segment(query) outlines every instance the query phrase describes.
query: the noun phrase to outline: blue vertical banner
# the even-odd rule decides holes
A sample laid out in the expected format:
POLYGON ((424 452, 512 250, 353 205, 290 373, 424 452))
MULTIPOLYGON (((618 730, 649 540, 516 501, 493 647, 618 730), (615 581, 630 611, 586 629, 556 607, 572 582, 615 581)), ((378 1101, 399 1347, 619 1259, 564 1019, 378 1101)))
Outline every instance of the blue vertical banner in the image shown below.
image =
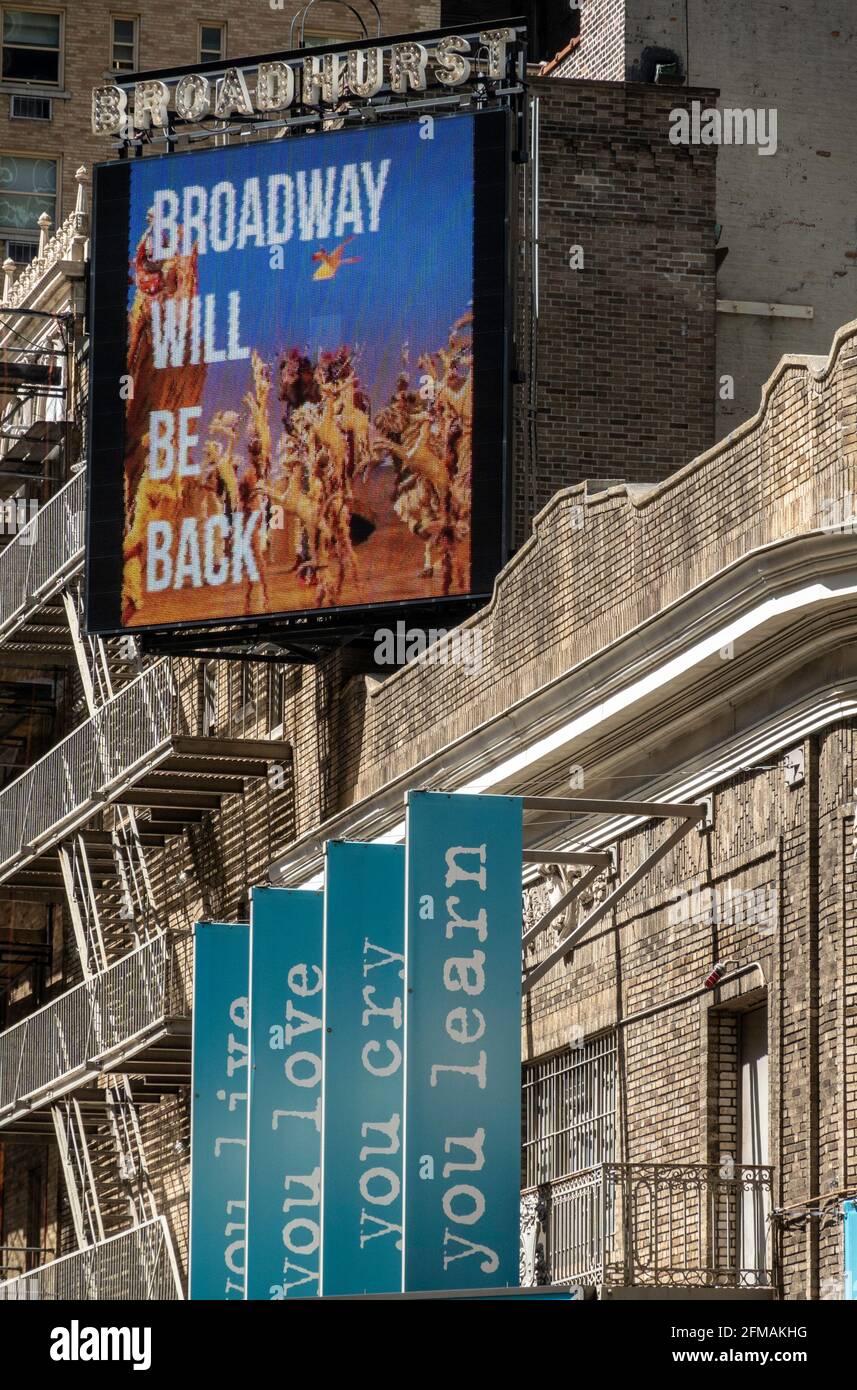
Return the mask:
POLYGON ((517 1286, 519 1282, 520 1090, 522 802, 520 798, 411 791, 406 800, 406 1011, 403 1282, 405 1291, 517 1286))
POLYGON ((194 971, 193 994, 189 1296, 192 1300, 244 1299, 245 1286, 247 1077, 248 1073, 248 962, 249 932, 247 924, 201 922, 194 927, 194 971))
POLYGON ((857 1301, 857 1199, 850 1199, 843 1203, 844 1278, 843 1299, 847 1301, 857 1301))
POLYGON ((398 1292, 401 1288, 402 1236, 402 1119, 404 1084, 404 847, 330 841, 325 849, 323 1120, 322 1155, 322 1291, 325 1295, 398 1292))
POLYGON ((319 1293, 322 1034, 323 975, 322 970, 322 892, 254 887, 251 897, 250 961, 250 1077, 247 1134, 247 1299, 269 1300, 313 1296, 319 1293))

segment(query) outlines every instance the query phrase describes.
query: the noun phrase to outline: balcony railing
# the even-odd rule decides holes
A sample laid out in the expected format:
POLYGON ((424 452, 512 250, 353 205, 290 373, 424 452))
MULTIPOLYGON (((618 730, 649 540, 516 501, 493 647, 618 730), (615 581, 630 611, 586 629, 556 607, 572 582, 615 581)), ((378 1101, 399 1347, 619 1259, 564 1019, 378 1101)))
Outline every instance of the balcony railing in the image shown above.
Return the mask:
POLYGON ((83 564, 84 546, 85 474, 81 472, 72 477, 39 511, 36 517, 20 530, 0 554, 0 641, 58 588, 62 581, 83 564))
POLYGON ((154 938, 95 976, 62 995, 0 1034, 0 1131, 18 1117, 98 1076, 101 1071, 117 1070, 130 1056, 135 1058, 165 1035, 169 1022, 189 1017, 190 934, 171 931, 154 938))
POLYGON ((55 1261, 0 1284, 0 1301, 47 1300, 140 1301, 144 1300, 177 1301, 183 1299, 183 1292, 169 1232, 163 1217, 158 1218, 113 1236, 95 1245, 62 1257, 55 1261))
POLYGON ((0 881, 86 821, 114 792, 156 764, 158 755, 169 751, 171 739, 189 729, 189 686, 181 679, 181 664, 162 660, 134 679, 87 720, 0 792, 0 881))
POLYGON ((773 1169, 763 1166, 725 1164, 721 1166, 687 1163, 606 1163, 522 1193, 522 1281, 532 1283, 756 1289, 773 1287, 774 1261, 770 1215, 773 1169))

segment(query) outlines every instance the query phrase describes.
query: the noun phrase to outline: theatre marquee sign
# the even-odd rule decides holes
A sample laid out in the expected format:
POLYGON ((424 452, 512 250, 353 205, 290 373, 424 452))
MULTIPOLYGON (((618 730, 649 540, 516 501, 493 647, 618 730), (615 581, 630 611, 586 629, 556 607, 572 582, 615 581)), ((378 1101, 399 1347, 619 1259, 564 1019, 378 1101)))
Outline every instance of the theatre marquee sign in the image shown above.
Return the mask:
POLYGON ((508 26, 467 34, 445 32, 382 42, 365 41, 346 51, 328 50, 296 54, 224 68, 214 65, 93 88, 92 98, 92 130, 97 136, 134 138, 137 134, 185 123, 194 124, 208 119, 229 120, 272 118, 301 108, 338 107, 343 103, 362 103, 382 94, 404 97, 425 92, 430 88, 453 90, 474 82, 499 82, 522 75, 523 60, 514 69, 513 58, 522 58, 524 29, 508 26))

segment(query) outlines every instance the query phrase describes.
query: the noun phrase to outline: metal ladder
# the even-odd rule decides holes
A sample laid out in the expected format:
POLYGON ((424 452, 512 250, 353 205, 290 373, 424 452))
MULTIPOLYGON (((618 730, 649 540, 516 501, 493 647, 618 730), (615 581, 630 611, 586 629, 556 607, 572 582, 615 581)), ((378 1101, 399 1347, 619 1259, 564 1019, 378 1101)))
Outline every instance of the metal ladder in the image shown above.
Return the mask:
MULTIPOLYGON (((151 1180, 131 1080, 124 1074, 106 1074, 103 1088, 107 1120, 118 1166, 119 1177, 134 1227, 158 1217, 157 1202, 151 1180)), ((104 1238, 104 1227, 95 1174, 79 1103, 74 1098, 53 1104, 52 1115, 77 1243, 82 1248, 104 1238)), ((104 924, 88 861, 85 837, 81 832, 59 849, 61 870, 84 980, 91 981, 108 966, 104 924)), ((122 907, 119 914, 128 922, 137 946, 157 933, 155 901, 135 814, 131 808, 115 807, 111 838, 122 907)), ((62 595, 86 703, 91 717, 115 693, 111 660, 141 666, 139 655, 134 639, 119 639, 132 645, 114 652, 102 639, 84 634, 82 624, 82 596, 79 584, 62 595)), ((95 1036, 101 1032, 100 1018, 92 1018, 95 1036)), ((93 989, 91 1008, 99 1010, 93 989)))
POLYGON ((55 1103, 51 1108, 51 1112, 78 1248, 83 1249, 104 1239, 105 1234, 102 1216, 88 1144, 79 1103, 74 1096, 55 1103))

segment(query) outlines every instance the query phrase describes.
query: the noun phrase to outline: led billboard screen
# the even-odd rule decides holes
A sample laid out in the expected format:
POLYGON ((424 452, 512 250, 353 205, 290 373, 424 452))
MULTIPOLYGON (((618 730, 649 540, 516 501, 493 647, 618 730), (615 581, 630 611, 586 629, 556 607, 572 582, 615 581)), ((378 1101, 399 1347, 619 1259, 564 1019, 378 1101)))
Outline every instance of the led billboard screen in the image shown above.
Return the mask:
POLYGON ((96 173, 92 308, 93 369, 89 488, 87 619, 91 631, 156 630, 319 613, 349 616, 385 605, 404 608, 486 594, 503 559, 507 279, 507 115, 490 112, 399 122, 100 165, 96 173))

